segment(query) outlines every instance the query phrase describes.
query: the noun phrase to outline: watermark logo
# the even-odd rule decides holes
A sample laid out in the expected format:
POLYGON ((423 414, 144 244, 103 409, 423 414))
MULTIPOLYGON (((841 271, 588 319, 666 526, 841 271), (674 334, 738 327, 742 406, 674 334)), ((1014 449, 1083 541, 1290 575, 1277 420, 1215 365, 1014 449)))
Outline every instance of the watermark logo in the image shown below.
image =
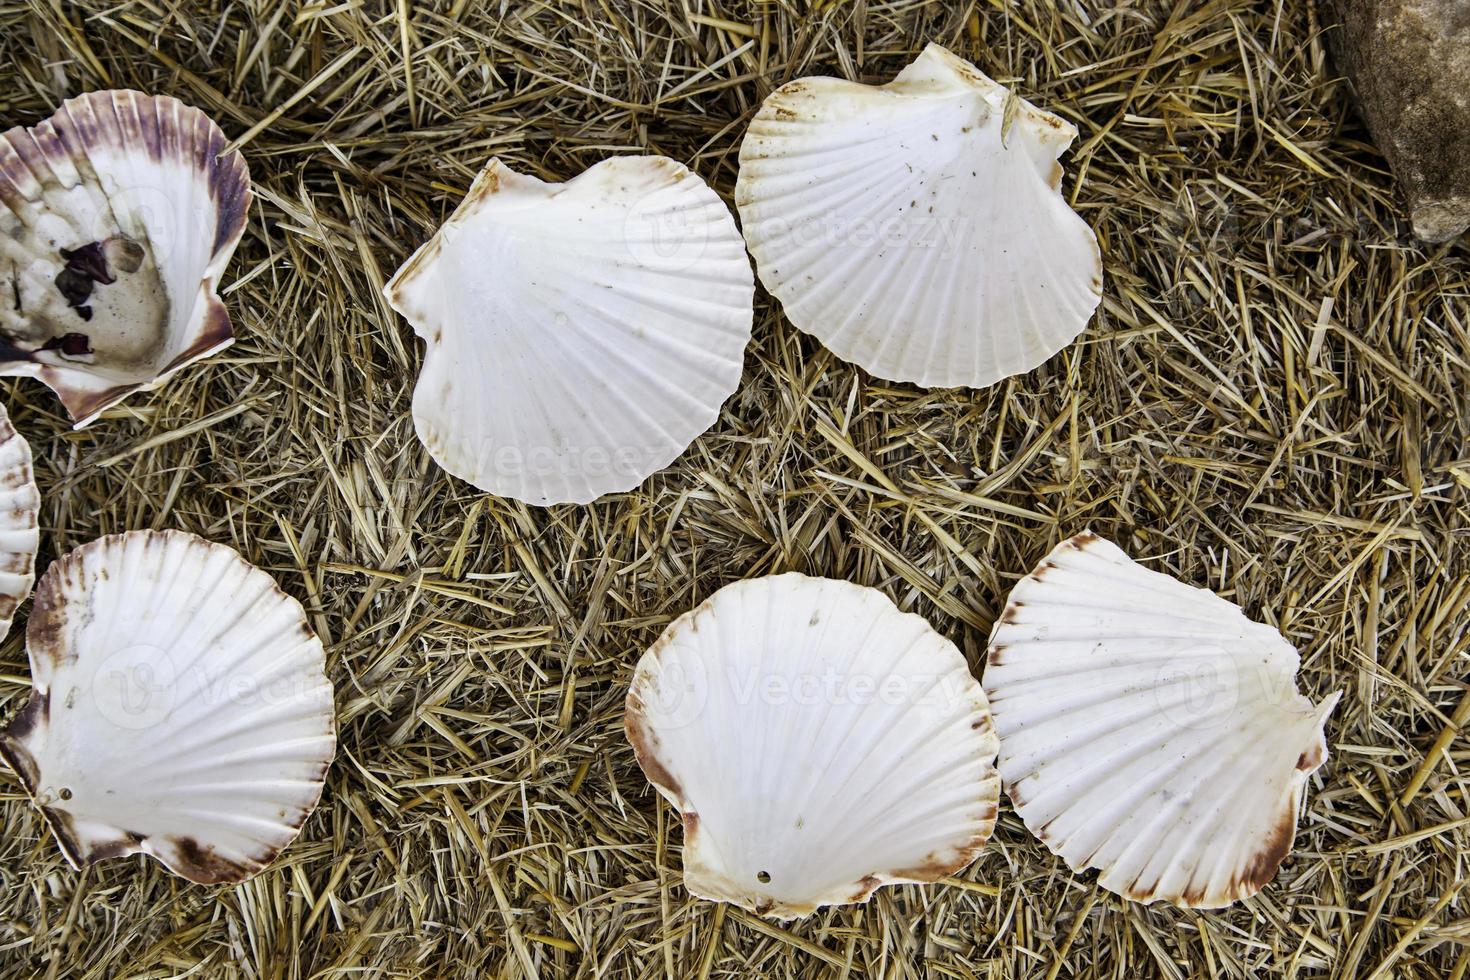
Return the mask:
POLYGON ((906 251, 929 252, 945 255, 957 254, 965 245, 966 220, 951 214, 910 208, 880 217, 875 216, 852 219, 823 216, 787 219, 778 217, 761 222, 761 236, 766 239, 782 241, 787 252, 813 247, 899 253, 906 251))
MULTIPOLYGON (((107 723, 124 732, 143 732, 168 724, 177 711, 186 711, 204 725, 217 710, 251 710, 315 700, 321 696, 321 685, 304 672, 275 673, 264 679, 244 667, 211 665, 207 654, 190 652, 188 661, 182 662, 165 650, 149 644, 127 645, 104 657, 71 698, 90 697, 91 708, 107 723)), ((208 649, 220 649, 215 641, 208 649)))
POLYGON ((526 447, 492 443, 485 445, 480 451, 478 468, 505 477, 547 479, 578 477, 595 478, 614 476, 627 479, 637 479, 654 470, 661 451, 651 447, 608 447, 595 445, 579 446, 558 446, 542 445, 526 447))
POLYGON ((623 240, 632 259, 639 266, 664 272, 683 272, 693 269, 705 255, 709 246, 711 223, 706 209, 689 206, 687 198, 663 188, 636 201, 624 219, 623 240))
POLYGON ((698 658, 686 657, 666 661, 656 682, 643 695, 660 729, 669 730, 690 725, 702 719, 712 697, 711 680, 725 689, 719 696, 737 709, 738 716, 748 716, 749 710, 760 707, 797 710, 884 707, 890 708, 927 707, 938 713, 952 712, 974 704, 973 686, 960 674, 915 674, 851 672, 829 667, 819 672, 762 671, 752 667, 729 666, 710 674, 698 658))
POLYGON ((199 203, 187 189, 166 186, 161 182, 115 188, 109 196, 110 210, 99 214, 95 236, 98 241, 115 235, 119 229, 111 225, 114 219, 124 236, 146 246, 155 268, 167 267, 185 243, 214 243, 215 218, 211 209, 199 203))
POLYGON ((168 719, 175 706, 179 691, 178 678, 171 659, 157 647, 136 645, 122 648, 103 659, 93 674, 90 689, 93 703, 99 715, 117 728, 132 731, 142 731, 158 726, 168 719))
POLYGON ((656 679, 641 689, 646 710, 651 718, 656 718, 659 729, 672 730, 687 727, 703 717, 710 692, 707 673, 703 663, 696 657, 666 657, 660 659, 656 679))
POLYGON ((1242 635, 1238 646, 1231 651, 1214 644, 1202 644, 1186 647, 1164 661, 1152 675, 1148 685, 1156 710, 1172 729, 1200 730, 1232 728, 1241 711, 1271 708, 1287 712, 1300 709, 1302 698, 1296 687, 1294 672, 1272 655, 1274 651, 1242 635))
POLYGON ((1235 709, 1240 695, 1233 676, 1222 669, 1221 664, 1229 662, 1228 654, 1205 646, 1185 650, 1165 661, 1158 669, 1152 679, 1153 694, 1158 711, 1172 728, 1195 729, 1216 726, 1235 709))

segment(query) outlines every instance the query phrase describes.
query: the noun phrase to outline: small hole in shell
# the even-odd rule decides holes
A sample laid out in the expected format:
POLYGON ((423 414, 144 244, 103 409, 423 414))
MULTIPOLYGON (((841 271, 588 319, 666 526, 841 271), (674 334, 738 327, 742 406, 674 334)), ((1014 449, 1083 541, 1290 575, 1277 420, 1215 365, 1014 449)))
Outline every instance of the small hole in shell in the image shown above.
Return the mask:
POLYGON ((60 798, 64 801, 70 801, 73 797, 73 791, 69 788, 62 788, 59 792, 60 798))
POLYGON ((763 884, 768 884, 771 880, 771 875, 766 871, 759 871, 756 877, 758 881, 763 884))

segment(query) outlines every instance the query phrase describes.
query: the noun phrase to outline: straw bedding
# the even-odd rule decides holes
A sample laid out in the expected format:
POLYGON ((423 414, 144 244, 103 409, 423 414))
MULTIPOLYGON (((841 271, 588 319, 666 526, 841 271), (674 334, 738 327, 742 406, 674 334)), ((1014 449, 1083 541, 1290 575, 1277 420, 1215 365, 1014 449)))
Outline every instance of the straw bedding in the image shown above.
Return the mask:
MULTIPOLYGON (((1427 249, 1411 239, 1391 182, 1330 65, 1313 5, 1305 0, 1027 2, 635 0, 114 3, 0 0, 0 121, 29 125, 67 96, 109 86, 170 93, 209 112, 246 153, 259 198, 226 283, 239 343, 76 433, 39 384, 6 379, 4 400, 37 454, 44 562, 104 532, 179 527, 234 546, 307 604, 338 691, 341 749, 321 807, 272 870, 236 889, 190 887, 140 858, 70 872, 9 772, 0 781, 0 977, 952 977, 1465 977, 1470 923, 1461 891, 1469 836, 1465 609, 1470 602, 1470 256, 1462 242, 1427 249), (930 620, 976 664, 1010 585, 1056 542, 1088 525, 1156 568, 1218 591, 1284 632, 1303 652, 1302 688, 1315 698, 1345 688, 1293 852, 1276 881, 1248 904, 1209 914, 1129 905, 1064 868, 1003 807, 996 839, 963 874, 934 886, 882 889, 870 904, 780 925, 690 898, 679 885, 679 822, 638 773, 621 731, 622 696, 637 656, 669 621, 732 579, 791 569, 869 583, 930 620), (478 493, 440 472, 414 438, 407 408, 422 350, 379 296, 384 280, 452 209, 490 155, 547 179, 567 179, 611 153, 660 152, 692 166, 729 200, 743 127, 771 87, 810 72, 884 82, 934 39, 1080 128, 1062 189, 1100 236, 1108 282, 1089 332, 1039 370, 984 391, 927 391, 875 381, 820 350, 761 295, 743 382, 713 431, 634 493, 542 511, 478 493)), ((21 630, 0 646, 0 709, 17 709, 30 687, 21 630)))

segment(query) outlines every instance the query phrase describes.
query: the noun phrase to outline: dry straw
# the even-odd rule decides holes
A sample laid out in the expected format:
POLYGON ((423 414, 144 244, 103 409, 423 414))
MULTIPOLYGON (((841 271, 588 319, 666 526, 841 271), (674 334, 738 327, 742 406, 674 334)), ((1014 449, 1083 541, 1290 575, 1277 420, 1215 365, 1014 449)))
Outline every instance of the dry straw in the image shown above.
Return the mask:
MULTIPOLYGON (((108 85, 166 92, 205 109, 245 149, 259 196, 226 290, 240 339, 232 349, 73 434, 53 395, 31 381, 5 381, 4 400, 36 451, 44 561, 106 531, 177 526, 235 547, 306 603, 338 690, 342 748, 321 807, 273 869, 240 888, 202 890, 138 858, 71 873, 9 774, 0 783, 0 978, 698 977, 905 978, 1465 977, 1470 920, 1460 888, 1470 846, 1465 745, 1470 457, 1470 257, 1461 243, 1427 249, 1411 241, 1390 181, 1326 61, 1319 25, 1307 0, 888 2, 290 2, 119 3, 0 0, 0 120, 34 124, 65 96, 108 85), (729 580, 791 569, 869 583, 930 620, 977 664, 1008 587, 1058 540, 1088 525, 1154 567, 1215 589, 1282 631, 1303 651, 1302 689, 1315 697, 1346 687, 1292 858, 1260 897, 1221 913, 1129 906, 1064 868, 1004 806, 995 840, 956 881, 883 890, 872 903, 777 926, 689 897, 679 884, 679 822, 638 772, 620 729, 624 690, 639 654, 671 620, 729 580), (762 296, 744 382, 712 432, 639 490, 590 506, 535 510, 474 492, 440 472, 413 437, 407 405, 421 354, 409 328, 378 299, 385 278, 450 211, 490 155, 547 179, 566 179, 610 153, 661 152, 689 165, 729 200, 743 126, 772 87, 806 73, 885 81, 934 39, 1079 128, 1063 191, 1099 233, 1109 281, 1098 317, 1080 340, 1036 372, 975 393, 873 383, 794 330, 762 296)), ((0 697, 8 714, 30 690, 19 629, 0 648, 0 697)))

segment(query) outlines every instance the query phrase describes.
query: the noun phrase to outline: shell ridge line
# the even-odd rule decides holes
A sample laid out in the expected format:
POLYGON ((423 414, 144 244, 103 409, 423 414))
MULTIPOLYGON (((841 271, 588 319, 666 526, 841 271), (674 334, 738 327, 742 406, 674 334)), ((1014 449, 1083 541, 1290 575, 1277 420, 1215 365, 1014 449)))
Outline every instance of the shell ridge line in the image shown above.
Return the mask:
MULTIPOLYGON (((885 610, 876 602, 869 602, 867 594, 819 584, 821 590, 845 592, 847 596, 861 602, 873 617, 863 624, 860 636, 855 636, 847 647, 851 652, 848 667, 870 647, 873 635, 880 627, 880 620, 885 610)), ((826 797, 830 801, 844 798, 857 766, 859 753, 852 753, 849 765, 839 770, 840 782, 827 788, 826 797)), ((858 711, 850 714, 839 738, 834 744, 848 744, 862 725, 864 712, 858 711)), ((829 764, 823 768, 823 779, 830 780, 835 773, 830 759, 829 764)), ((805 803, 816 789, 814 785, 809 787, 805 803)))
MULTIPOLYGON (((949 728, 957 728, 959 722, 967 720, 971 712, 965 711, 944 723, 930 726, 921 731, 910 731, 904 734, 904 739, 899 748, 892 752, 893 757, 885 769, 879 771, 873 785, 880 785, 894 777, 896 770, 904 768, 908 760, 914 757, 916 746, 932 739, 937 734, 949 728)), ((874 744, 886 741, 915 713, 923 699, 945 680, 940 678, 932 681, 920 696, 912 701, 899 713, 888 719, 885 727, 871 739, 874 744)), ((847 778, 834 796, 845 795, 856 773, 855 768, 849 768, 847 778)), ((860 801, 873 792, 871 788, 864 791, 860 801)))
MULTIPOLYGON (((594 441, 605 447, 617 447, 620 441, 608 427, 610 414, 597 409, 606 406, 606 400, 618 401, 623 395, 607 383, 603 374, 576 345, 564 344, 560 350, 571 369, 561 368, 552 363, 546 350, 528 344, 528 357, 535 359, 541 367, 537 374, 544 377, 559 390, 564 404, 578 406, 579 417, 594 441), (583 380, 579 383, 574 380, 573 370, 577 371, 583 380)), ((581 467, 560 466, 565 489, 563 496, 575 500, 589 500, 596 496, 581 467)), ((577 450, 555 426, 551 419, 551 411, 542 400, 542 416, 546 421, 547 431, 555 436, 558 445, 551 447, 559 463, 566 463, 577 450)), ((539 395, 544 396, 548 393, 543 389, 539 395)))
MULTIPOLYGON (((909 322, 900 322, 892 324, 883 336, 874 358, 881 360, 888 360, 893 343, 898 342, 898 351, 891 355, 891 362, 901 365, 904 373, 923 374, 923 365, 913 366, 909 356, 915 340, 915 332, 912 328, 913 314, 916 298, 926 295, 939 272, 939 264, 931 262, 916 275, 909 275, 898 304, 898 308, 910 311, 909 322)), ((910 248, 909 243, 900 243, 897 248, 910 248)), ((946 266, 951 272, 957 267, 952 263, 946 266)), ((898 262, 891 265, 897 270, 898 262)))
MULTIPOLYGON (((612 363, 622 366, 650 388, 659 387, 662 392, 674 398, 682 400, 688 410, 717 414, 720 402, 713 405, 697 397, 689 388, 666 386, 652 367, 631 356, 624 346, 612 343, 597 330, 577 330, 589 346, 595 346, 603 359, 600 365, 587 360, 581 365, 591 379, 600 376, 600 368, 612 363)), ((634 402, 623 391, 610 387, 607 394, 627 407, 630 411, 643 417, 669 445, 679 446, 679 442, 650 412, 634 402)), ((637 333, 639 329, 610 311, 592 306, 579 298, 574 298, 573 302, 587 313, 609 324, 637 333)), ((697 361, 705 361, 707 352, 701 351, 697 361)), ((616 439, 610 439, 608 445, 617 445, 616 439)))
MULTIPOLYGON (((1124 734, 1152 716, 1181 711, 1192 703, 1187 695, 1172 701, 1162 703, 1152 712, 1145 704, 1126 717, 1102 719, 1082 729, 1068 723, 1068 718, 1074 715, 1088 717, 1091 713, 1088 709, 1096 704, 1070 708, 1055 715, 1039 718, 1034 715, 1012 722, 1010 713, 996 710, 997 727, 1003 729, 1003 736, 1012 740, 1012 747, 1021 744, 1010 753, 1013 760, 1028 759, 1043 752, 1049 753, 1053 763, 1093 751, 1094 744, 1109 744, 1117 739, 1109 737, 1124 734)), ((1126 751, 1120 746, 1111 746, 1109 755, 1113 762, 1098 761, 1097 767, 1111 769, 1117 763, 1133 761, 1153 750, 1153 746, 1142 745, 1126 751)), ((1229 712, 1221 711, 1215 714, 1200 716, 1201 723, 1227 717, 1229 712)), ((1025 775, 1033 775, 1041 768, 1039 763, 1027 763, 1032 770, 1025 775)))
MULTIPOLYGON (((927 810, 914 810, 906 815, 907 821, 889 829, 891 834, 920 822, 927 822, 937 814, 963 813, 969 818, 977 805, 987 804, 989 795, 964 785, 951 788, 952 796, 936 795, 929 800, 927 810)), ((856 831, 884 827, 893 813, 913 801, 907 799, 891 798, 883 809, 872 811, 865 808, 874 791, 870 790, 856 803, 863 806, 867 817, 864 828, 849 825, 845 835, 829 844, 840 851, 840 845, 849 845, 856 831)), ((924 787, 935 781, 934 777, 957 768, 985 767, 983 761, 977 759, 961 767, 957 767, 954 759, 946 757, 931 764, 913 780, 915 786, 924 787)), ((958 718, 956 722, 933 730, 926 741, 943 735, 968 722, 968 718, 958 718)), ((881 785, 893 776, 891 769, 874 780, 875 785, 881 785)), ((988 780, 976 779, 976 787, 984 786, 988 780)), ((943 837, 951 839, 947 832, 943 837)))
MULTIPOLYGON (((801 735, 793 744, 799 745, 812 744, 825 744, 824 733, 833 714, 834 699, 828 698, 824 703, 822 712, 808 723, 801 735)), ((801 666, 805 667, 818 657, 818 651, 825 647, 834 622, 834 616, 824 616, 819 619, 814 628, 808 618, 808 629, 820 628, 821 632, 815 637, 808 637, 801 666)), ((797 820, 804 822, 804 813, 808 807, 817 788, 817 780, 810 780, 798 802, 790 809, 797 820)), ((782 787, 782 799, 790 798, 791 788, 789 784, 782 787)), ((824 585, 818 585, 818 591, 824 593, 830 590, 824 585)), ((844 735, 838 742, 845 742, 848 735, 844 735)), ((804 576, 801 585, 807 584, 804 576)), ((798 677, 806 675, 798 673, 798 677)))
MULTIPOLYGON (((618 363, 642 375, 640 380, 649 385, 656 379, 615 347, 604 346, 595 336, 598 331, 578 331, 583 339, 598 347, 605 359, 600 364, 592 362, 591 355, 575 345, 566 345, 562 351, 574 365, 583 381, 579 384, 573 383, 573 372, 550 371, 569 400, 576 400, 580 391, 582 400, 590 404, 594 399, 588 396, 588 392, 596 392, 596 400, 622 407, 626 414, 640 418, 664 444, 660 449, 674 448, 674 455, 654 469, 662 469, 687 447, 679 447, 679 440, 666 430, 651 413, 636 402, 617 386, 606 383, 603 369, 610 363, 618 363)), ((619 446, 626 446, 626 442, 609 428, 612 415, 590 406, 583 416, 594 437, 612 452, 619 446)), ((696 405, 697 410, 704 410, 706 406, 696 405)), ((662 460, 664 453, 658 452, 657 457, 662 460)))
MULTIPOLYGON (((1013 794, 1013 801, 1018 812, 1042 810, 1052 816, 1038 818, 1046 830, 1057 816, 1082 803, 1090 792, 1099 792, 1112 781, 1112 777, 1099 780, 1092 791, 1076 785, 1079 776, 1087 776, 1089 770, 1073 774, 1071 782, 1061 785, 1050 791, 1050 795, 1061 797, 1048 809, 1043 807, 1043 803, 1050 802, 1048 793, 1044 789, 1033 793, 1029 789, 1018 793, 1023 799, 1017 800, 1013 794)), ((1164 768, 1150 767, 1141 783, 1136 781, 1130 783, 1132 787, 1147 786, 1155 779, 1161 784, 1172 780, 1180 770, 1194 761, 1190 755, 1183 754, 1172 760, 1164 768)), ((1005 773, 1009 767, 1003 764, 1000 768, 1009 788, 1013 785, 1017 790, 1028 780, 1041 775, 1043 766, 1039 765, 1028 766, 1028 771, 1012 779, 1005 773)), ((1054 750, 1054 759, 1064 759, 1086 750, 1086 746, 1077 744, 1081 739, 1059 738, 1060 747, 1054 750)), ((1151 744, 1135 756, 1124 756, 1120 761, 1132 764, 1156 749, 1151 744)), ((1094 770, 1106 770, 1111 773, 1121 767, 1099 763, 1094 766, 1094 770)), ((1097 819, 1100 811, 1092 809, 1085 814, 1084 823, 1097 819)), ((1065 839, 1052 838, 1059 840, 1057 854, 1061 852, 1065 839)), ((1120 730, 1128 726, 1117 725, 1113 730, 1120 730)), ((1037 833, 1043 840, 1047 839, 1045 834, 1037 833)), ((1073 870, 1085 870, 1079 866, 1073 870)))

